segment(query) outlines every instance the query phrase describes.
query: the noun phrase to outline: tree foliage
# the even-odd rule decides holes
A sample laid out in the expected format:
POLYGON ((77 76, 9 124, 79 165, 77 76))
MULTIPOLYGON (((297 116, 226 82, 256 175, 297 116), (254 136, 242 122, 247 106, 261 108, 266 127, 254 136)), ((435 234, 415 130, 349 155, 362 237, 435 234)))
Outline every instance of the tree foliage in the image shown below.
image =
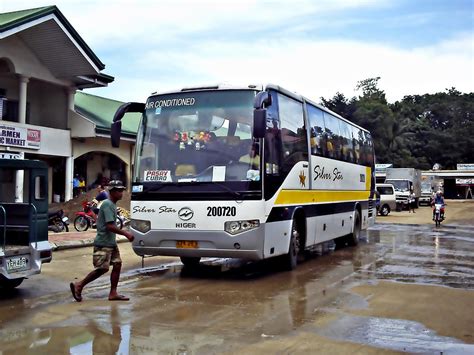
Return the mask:
POLYGON ((429 169, 436 163, 447 169, 456 168, 456 163, 474 163, 474 93, 461 93, 453 87, 437 94, 409 95, 392 104, 387 102, 384 91, 379 88, 378 83, 380 76, 359 81, 355 88, 362 93, 358 97, 347 98, 341 93, 336 93, 334 97, 330 99, 321 98, 322 105, 370 131, 374 140, 377 163, 393 163, 395 167, 413 167, 423 169, 429 169))

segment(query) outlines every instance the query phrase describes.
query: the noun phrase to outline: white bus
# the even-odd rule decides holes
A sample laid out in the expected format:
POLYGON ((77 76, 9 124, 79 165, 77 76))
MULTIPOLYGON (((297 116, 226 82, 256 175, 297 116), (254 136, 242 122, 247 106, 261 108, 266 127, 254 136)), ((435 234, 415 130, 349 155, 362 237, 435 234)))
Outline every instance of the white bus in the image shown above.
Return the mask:
POLYGON ((337 245, 356 245, 361 231, 374 222, 376 214, 373 198, 375 185, 374 154, 371 136, 368 131, 307 99, 275 85, 260 87, 252 85, 246 87, 228 87, 220 86, 191 88, 151 95, 145 103, 130 103, 122 105, 116 113, 112 127, 112 144, 117 148, 120 140, 121 120, 126 112, 143 112, 137 138, 132 181, 131 226, 135 238, 133 249, 140 256, 156 255, 179 256, 185 265, 197 265, 202 257, 227 257, 256 260, 279 256, 288 269, 293 269, 302 253, 323 242, 334 239, 337 245))

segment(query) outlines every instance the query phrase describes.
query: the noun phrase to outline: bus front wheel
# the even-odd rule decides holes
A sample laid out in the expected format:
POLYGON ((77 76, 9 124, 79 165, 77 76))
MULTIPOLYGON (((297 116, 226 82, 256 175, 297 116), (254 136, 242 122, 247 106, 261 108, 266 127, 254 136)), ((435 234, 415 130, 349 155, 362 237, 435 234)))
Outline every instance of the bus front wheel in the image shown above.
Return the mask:
POLYGON ((284 266, 286 270, 290 271, 296 268, 301 248, 301 232, 297 222, 293 219, 292 225, 291 232, 289 249, 288 254, 284 255, 284 266))
POLYGON ((7 289, 12 289, 17 287, 23 282, 24 278, 10 279, 8 279, 2 275, 0 275, 0 288, 7 289))
POLYGON ((202 258, 198 257, 180 257, 180 259, 182 263, 185 267, 195 267, 199 266, 200 260, 202 258))

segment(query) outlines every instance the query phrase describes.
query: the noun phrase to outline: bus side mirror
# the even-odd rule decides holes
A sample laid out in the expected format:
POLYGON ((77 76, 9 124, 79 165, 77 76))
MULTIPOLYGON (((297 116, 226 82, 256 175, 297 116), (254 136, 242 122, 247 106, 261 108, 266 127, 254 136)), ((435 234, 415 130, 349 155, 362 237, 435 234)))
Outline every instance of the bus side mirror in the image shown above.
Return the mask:
POLYGON ((264 108, 254 109, 253 126, 253 137, 258 139, 260 138, 264 138, 265 134, 266 126, 267 110, 264 108))
POLYGON ((121 121, 116 121, 118 122, 113 122, 111 126, 111 141, 112 147, 117 148, 119 148, 120 144, 121 128, 121 121))
POLYGON ((124 115, 129 112, 134 112, 143 113, 145 109, 145 103, 130 102, 121 105, 117 110, 113 118, 113 122, 111 125, 111 143, 114 148, 118 148, 120 146, 121 126, 121 121, 124 115))
POLYGON ((257 94, 254 101, 253 133, 253 137, 258 139, 259 138, 264 138, 266 129, 267 111, 265 107, 271 106, 272 101, 272 97, 268 91, 262 91, 257 94))

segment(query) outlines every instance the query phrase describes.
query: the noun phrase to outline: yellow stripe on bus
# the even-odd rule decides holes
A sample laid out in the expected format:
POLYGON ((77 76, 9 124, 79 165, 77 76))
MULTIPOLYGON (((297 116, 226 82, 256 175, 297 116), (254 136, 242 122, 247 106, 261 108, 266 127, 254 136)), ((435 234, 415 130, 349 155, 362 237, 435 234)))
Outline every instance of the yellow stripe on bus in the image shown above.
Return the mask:
POLYGON ((336 190, 281 190, 275 202, 276 205, 299 204, 316 203, 349 201, 364 200, 368 200, 371 191, 358 191, 336 190))
POLYGON ((370 167, 366 167, 366 190, 369 190, 370 192, 371 182, 371 177, 372 179, 371 173, 371 169, 370 167))

